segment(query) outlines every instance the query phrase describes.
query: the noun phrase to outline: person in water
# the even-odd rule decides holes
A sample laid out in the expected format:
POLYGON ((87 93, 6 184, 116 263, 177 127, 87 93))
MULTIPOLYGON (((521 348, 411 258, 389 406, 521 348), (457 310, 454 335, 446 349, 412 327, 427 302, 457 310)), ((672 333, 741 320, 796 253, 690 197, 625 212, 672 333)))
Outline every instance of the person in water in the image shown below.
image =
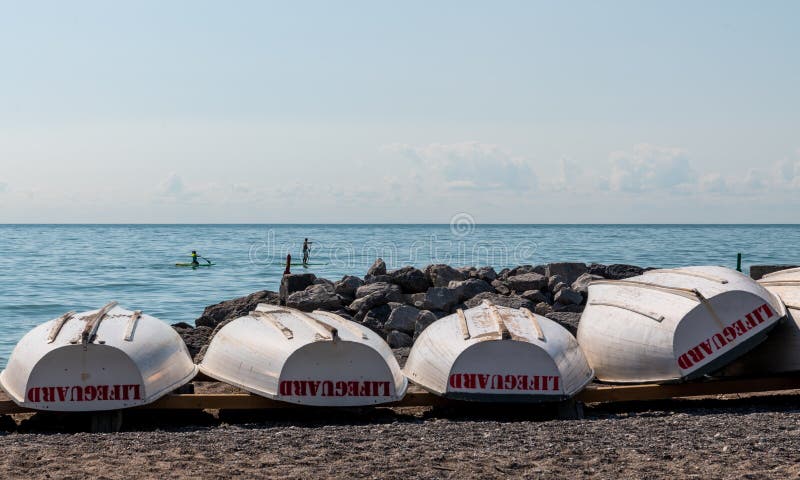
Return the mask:
POLYGON ((314 242, 310 242, 309 243, 308 238, 305 238, 303 245, 303 264, 307 264, 309 259, 310 251, 310 245, 314 242))
POLYGON ((196 251, 194 249, 191 253, 192 260, 191 264, 193 265, 191 266, 199 266, 200 264, 198 260, 198 256, 196 251))

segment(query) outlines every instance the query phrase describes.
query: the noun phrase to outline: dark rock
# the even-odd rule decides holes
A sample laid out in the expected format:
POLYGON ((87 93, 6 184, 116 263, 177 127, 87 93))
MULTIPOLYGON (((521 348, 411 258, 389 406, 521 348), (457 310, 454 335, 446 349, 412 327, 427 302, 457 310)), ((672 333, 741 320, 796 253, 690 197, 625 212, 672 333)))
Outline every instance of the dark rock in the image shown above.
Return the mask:
POLYGON ((217 304, 206 307, 200 317, 195 321, 195 325, 200 326, 205 326, 213 328, 225 320, 237 318, 248 314, 256 308, 259 303, 278 305, 280 302, 279 294, 275 292, 265 290, 251 294, 247 296, 221 302, 217 304))
POLYGON ((546 267, 546 276, 551 277, 557 275, 561 276, 564 280, 565 283, 570 284, 576 280, 579 276, 588 271, 586 264, 574 262, 559 262, 557 263, 549 263, 546 267))
POLYGON ((391 272, 388 274, 390 278, 390 282, 399 286, 404 293, 410 293, 410 294, 426 292, 431 285, 428 280, 424 272, 412 266, 407 266, 391 272))
POLYGON ((500 294, 504 295, 508 295, 511 293, 511 289, 503 280, 497 279, 493 281, 492 280, 491 284, 495 291, 500 294))
POLYGON ((444 287, 431 287, 426 293, 421 308, 427 310, 438 310, 449 311, 453 306, 459 302, 458 293, 454 290, 444 287))
POLYGON ((553 307, 549 304, 545 302, 540 302, 535 305, 534 311, 535 313, 540 315, 545 316, 548 314, 553 312, 553 307))
POLYGON ((411 336, 405 333, 395 330, 390 332, 387 336, 387 342, 391 348, 400 348, 409 347, 413 345, 413 340, 411 336))
POLYGON ((499 306, 503 306, 511 308, 526 308, 533 311, 535 307, 534 303, 524 298, 517 296, 505 296, 494 293, 486 292, 477 295, 466 302, 467 308, 473 308, 481 304, 484 300, 488 300, 494 304, 499 306))
POLYGON ((552 307, 554 312, 564 312, 579 313, 583 312, 585 306, 581 305, 572 304, 568 305, 561 304, 560 302, 555 302, 552 307))
POLYGON ((750 268, 750 275, 752 279, 757 280, 761 279, 765 275, 787 269, 796 268, 799 266, 793 265, 752 265, 750 268))
POLYGON ((414 306, 421 309, 426 297, 426 293, 418 293, 416 294, 412 294, 407 296, 406 300, 406 304, 414 306))
POLYGON ((608 279, 616 280, 625 279, 640 275, 644 272, 644 269, 638 266, 622 264, 612 264, 607 267, 603 276, 608 279))
POLYGON ((539 290, 528 290, 520 294, 521 297, 531 301, 535 304, 548 301, 548 297, 544 293, 539 290))
POLYGON ((504 268, 497 274, 497 278, 502 279, 503 279, 507 278, 510 271, 510 269, 508 268, 504 268))
POLYGON ((363 280, 355 276, 346 275, 339 281, 334 283, 334 289, 335 293, 343 297, 352 299, 355 298, 355 291, 364 284, 363 280))
POLYGON ((387 321, 384 325, 384 330, 388 331, 395 330, 411 334, 415 332, 415 325, 420 312, 417 308, 405 305, 401 305, 391 311, 387 321))
POLYGON ((545 275, 545 267, 540 265, 535 266, 533 265, 520 265, 508 271, 505 277, 508 277, 525 274, 532 273, 536 273, 541 275, 545 275))
POLYGON ((547 285, 547 278, 541 274, 535 273, 525 273, 508 277, 505 282, 512 291, 520 293, 529 290, 539 290, 543 288, 547 285))
POLYGON ((563 282, 560 282, 553 286, 552 294, 553 292, 554 296, 556 293, 565 288, 569 288, 567 284, 563 282))
POLYGON ((399 288, 397 285, 381 282, 379 283, 369 284, 359 287, 356 291, 356 299, 348 306, 348 310, 354 311, 369 310, 377 306, 386 304, 390 302, 403 302, 403 297, 399 288))
POLYGON ((464 301, 480 293, 487 292, 493 292, 495 291, 493 287, 484 281, 476 278, 471 278, 461 281, 451 281, 447 288, 449 288, 456 291, 458 297, 458 301, 464 301))
POLYGON ((377 282, 390 283, 392 278, 387 274, 379 275, 375 275, 367 274, 364 278, 364 283, 366 284, 379 283, 377 282))
POLYGON ((437 264, 433 265, 426 266, 425 274, 431 284, 435 287, 446 287, 450 281, 460 281, 466 278, 463 273, 445 264, 437 264))
POLYGON ((544 316, 558 323, 564 327, 574 335, 577 335, 577 331, 581 315, 580 313, 560 312, 553 312, 544 316))
POLYGON ((571 288, 575 291, 582 294, 585 298, 588 293, 588 286, 592 281, 603 280, 602 276, 586 273, 577 278, 576 281, 572 283, 571 288))
POLYGON ((172 326, 182 338, 186 345, 191 357, 194 358, 210 341, 210 337, 213 331, 213 329, 207 326, 201 326, 194 328, 187 324, 182 322, 182 323, 172 325, 172 326))
POLYGON ((352 316, 348 311, 343 309, 339 309, 331 312, 347 320, 353 320, 352 316))
POLYGON ((555 294, 554 301, 563 305, 580 305, 583 301, 584 297, 579 293, 567 287, 563 287, 555 294))
POLYGON ((315 284, 302 291, 293 293, 286 299, 286 306, 308 312, 319 309, 330 311, 337 310, 342 307, 341 301, 341 297, 336 294, 333 285, 323 284, 315 284))
POLYGON ((597 275, 605 278, 607 266, 603 264, 593 263, 588 267, 588 273, 592 275, 597 275))
POLYGON ((377 258, 373 265, 368 269, 367 274, 375 276, 376 275, 385 275, 387 272, 386 265, 382 258, 377 258))
MULTIPOLYGON (((357 299, 368 296, 375 293, 381 293, 389 291, 392 291, 400 294, 400 288, 396 285, 385 282, 379 282, 377 283, 366 284, 357 288, 356 291, 355 298, 357 299)), ((397 300, 390 300, 393 301, 399 301, 397 300)))
POLYGON ((557 284, 566 282, 565 281, 565 280, 562 276, 558 275, 555 275, 551 277, 548 277, 548 283, 547 287, 550 292, 555 292, 556 290, 555 288, 557 284))
POLYGON ((369 310, 364 314, 361 323, 365 326, 378 333, 382 333, 384 329, 384 326, 392 312, 391 307, 387 304, 383 304, 369 310))
POLYGON ((13 432, 17 430, 17 424, 15 420, 9 415, 0 415, 0 431, 5 432, 13 432))
POLYGON ((497 279, 498 275, 492 267, 488 266, 484 266, 476 269, 475 271, 471 272, 471 276, 485 281, 485 282, 490 283, 497 279))
POLYGON ((314 280, 313 284, 318 285, 329 285, 330 287, 334 287, 334 282, 328 279, 318 277, 314 280))
POLYGON ((472 266, 465 266, 463 267, 457 267, 456 270, 460 272, 464 275, 464 278, 469 278, 473 276, 473 272, 477 271, 476 270, 476 267, 472 266))
POLYGON ((399 364, 401 368, 404 368, 406 362, 411 350, 409 347, 398 348, 392 349, 392 351, 399 364))
POLYGON ((421 310, 418 315, 415 322, 414 335, 414 339, 431 324, 438 320, 441 317, 437 317, 437 315, 430 311, 426 310, 421 310))
POLYGON ((295 292, 304 290, 309 286, 313 285, 316 278, 315 274, 307 273, 301 274, 291 274, 283 275, 281 279, 280 289, 279 290, 281 303, 285 303, 288 296, 295 292))

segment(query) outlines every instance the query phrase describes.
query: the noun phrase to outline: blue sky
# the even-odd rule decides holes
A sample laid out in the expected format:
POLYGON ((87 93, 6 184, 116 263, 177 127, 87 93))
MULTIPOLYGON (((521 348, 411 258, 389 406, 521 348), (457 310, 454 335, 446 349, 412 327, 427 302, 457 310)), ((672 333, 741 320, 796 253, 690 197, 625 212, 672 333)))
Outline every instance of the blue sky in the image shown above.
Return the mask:
POLYGON ((665 222, 800 222, 800 33, 796 26, 800 3, 794 2, 153 2, 0 2, 0 222, 446 222, 463 211, 482 223, 665 222))

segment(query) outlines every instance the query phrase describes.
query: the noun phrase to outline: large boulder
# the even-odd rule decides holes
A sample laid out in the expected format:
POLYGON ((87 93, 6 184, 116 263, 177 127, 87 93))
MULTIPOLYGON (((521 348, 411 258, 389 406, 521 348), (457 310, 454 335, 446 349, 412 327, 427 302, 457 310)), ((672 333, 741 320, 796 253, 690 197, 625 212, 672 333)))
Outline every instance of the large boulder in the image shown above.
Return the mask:
POLYGON ((507 296, 500 295, 495 293, 486 292, 477 295, 465 303, 468 308, 473 308, 481 304, 485 299, 496 305, 512 308, 526 308, 533 311, 535 307, 535 304, 529 300, 515 295, 507 296))
POLYGON ((555 303, 559 303, 563 305, 580 305, 583 301, 584 297, 579 293, 569 288, 561 288, 555 295, 554 299, 555 303))
POLYGON ((368 310, 380 305, 388 304, 390 302, 403 302, 403 297, 400 289, 397 285, 381 282, 377 283, 369 284, 359 287, 356 291, 356 299, 348 306, 348 310, 355 311, 368 310))
POLYGON ((509 269, 499 277, 503 278, 530 273, 535 273, 546 276, 546 270, 545 266, 541 265, 522 265, 509 269))
POLYGON ((387 271, 386 265, 382 258, 377 258, 373 265, 368 269, 367 274, 375 276, 380 275, 386 275, 387 271))
POLYGON ((427 310, 437 310, 448 311, 459 302, 459 298, 458 294, 455 290, 444 287, 431 287, 426 293, 421 308, 427 310))
POLYGON ((429 280, 430 284, 436 287, 446 287, 452 281, 460 281, 466 278, 463 272, 461 272, 450 266, 445 264, 434 264, 426 267, 425 274, 429 280))
POLYGON ((582 295, 586 296, 588 292, 588 286, 592 281, 603 280, 603 277, 598 275, 594 275, 590 273, 585 273, 579 277, 573 282, 571 286, 572 290, 582 294, 582 295))
POLYGON ((558 275, 563 278, 565 283, 570 284, 576 280, 579 276, 588 271, 587 264, 575 262, 560 262, 556 263, 550 263, 546 265, 546 275, 550 277, 558 275))
POLYGON ((548 302, 548 296, 540 290, 528 290, 519 295, 522 297, 536 304, 544 302, 548 302))
POLYGON ((414 338, 418 337, 420 333, 426 329, 430 325, 439 319, 437 315, 430 311, 426 310, 421 310, 418 315, 415 322, 414 334, 414 338))
POLYGON ((391 283, 391 278, 388 274, 380 275, 375 275, 367 274, 364 278, 364 283, 369 284, 381 282, 386 283, 391 283))
POLYGON ((365 326, 378 333, 382 333, 384 329, 384 326, 392 312, 392 308, 387 304, 383 304, 375 307, 365 312, 361 318, 357 317, 357 321, 359 321, 365 326))
POLYGON ((452 281, 449 283, 448 288, 456 291, 459 301, 460 302, 471 298, 480 293, 487 292, 493 292, 494 288, 489 284, 483 280, 475 278, 471 278, 461 281, 452 281))
POLYGON ((577 335, 577 331, 581 315, 580 313, 564 312, 554 312, 544 315, 549 319, 555 321, 564 327, 574 335, 577 335))
POLYGON ((335 311, 342 307, 341 301, 341 297, 336 294, 333 286, 325 284, 315 284, 302 291, 293 293, 286 298, 286 305, 292 308, 296 308, 303 311, 310 312, 314 310, 318 310, 335 311))
POLYGON ((499 278, 491 282, 491 285, 497 293, 504 295, 509 295, 511 292, 511 290, 507 284, 499 278))
POLYGON ((617 280, 624 279, 640 275, 645 271, 643 268, 637 266, 624 264, 613 264, 606 267, 604 277, 608 279, 617 280))
POLYGON ((498 278, 498 275, 494 268, 489 266, 485 266, 478 268, 471 273, 471 277, 476 278, 483 280, 488 283, 492 282, 498 278))
POLYGON ((384 330, 388 331, 395 330, 410 334, 414 333, 417 319, 420 313, 420 310, 414 307, 406 305, 401 305, 392 310, 384 326, 384 330))
POLYGON ((355 291, 364 284, 363 280, 355 276, 346 275, 334 284, 334 289, 335 293, 343 297, 352 299, 355 298, 355 291))
POLYGON ((393 271, 388 274, 391 283, 398 285, 402 290, 405 293, 413 294, 426 292, 431 285, 428 280, 424 272, 412 266, 407 266, 393 271))
POLYGON ((540 290, 547 286, 547 278, 543 275, 536 273, 525 273, 523 274, 509 276, 505 282, 512 291, 520 293, 530 290, 540 290))
POLYGON ((206 307, 200 317, 194 321, 196 326, 205 326, 214 328, 223 321, 244 316, 255 310, 258 304, 263 303, 277 305, 280 303, 280 298, 278 293, 264 290, 245 296, 221 302, 217 304, 206 307))
POLYGON ((588 266, 588 273, 592 275, 596 275, 605 278, 607 266, 603 264, 593 263, 588 266))
POLYGON ((390 347, 394 349, 397 348, 409 347, 413 345, 413 340, 411 336, 406 333, 395 330, 389 333, 386 340, 390 347))
POLYGON ((301 274, 287 274, 282 276, 279 290, 281 303, 285 303, 288 296, 295 292, 304 290, 315 283, 316 277, 314 274, 308 273, 303 273, 301 274))

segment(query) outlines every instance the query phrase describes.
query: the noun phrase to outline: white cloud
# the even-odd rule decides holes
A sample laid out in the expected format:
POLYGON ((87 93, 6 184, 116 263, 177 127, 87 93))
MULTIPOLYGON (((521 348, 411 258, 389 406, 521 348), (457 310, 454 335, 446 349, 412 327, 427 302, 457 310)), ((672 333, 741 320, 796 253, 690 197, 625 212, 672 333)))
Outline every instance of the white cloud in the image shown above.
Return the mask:
POLYGON ((701 176, 698 185, 699 190, 702 192, 711 193, 725 193, 728 189, 727 181, 723 176, 718 173, 709 173, 701 176))
POLYGON ((184 186, 182 178, 175 173, 171 173, 168 177, 159 184, 157 191, 161 196, 178 197, 185 193, 184 186))
POLYGON ((415 161, 423 177, 436 176, 435 180, 446 188, 455 190, 474 189, 494 189, 527 190, 537 186, 537 177, 529 161, 523 157, 514 155, 497 145, 470 141, 450 144, 435 143, 422 146, 414 146, 406 144, 394 144, 383 146, 382 150, 400 154, 415 161))
POLYGON ((633 147, 632 151, 621 151, 613 152, 610 156, 612 165, 609 180, 609 186, 611 190, 623 192, 639 192, 651 190, 670 189, 685 191, 686 187, 695 183, 696 174, 690 165, 686 151, 680 148, 664 147, 648 144, 638 144, 633 147))

